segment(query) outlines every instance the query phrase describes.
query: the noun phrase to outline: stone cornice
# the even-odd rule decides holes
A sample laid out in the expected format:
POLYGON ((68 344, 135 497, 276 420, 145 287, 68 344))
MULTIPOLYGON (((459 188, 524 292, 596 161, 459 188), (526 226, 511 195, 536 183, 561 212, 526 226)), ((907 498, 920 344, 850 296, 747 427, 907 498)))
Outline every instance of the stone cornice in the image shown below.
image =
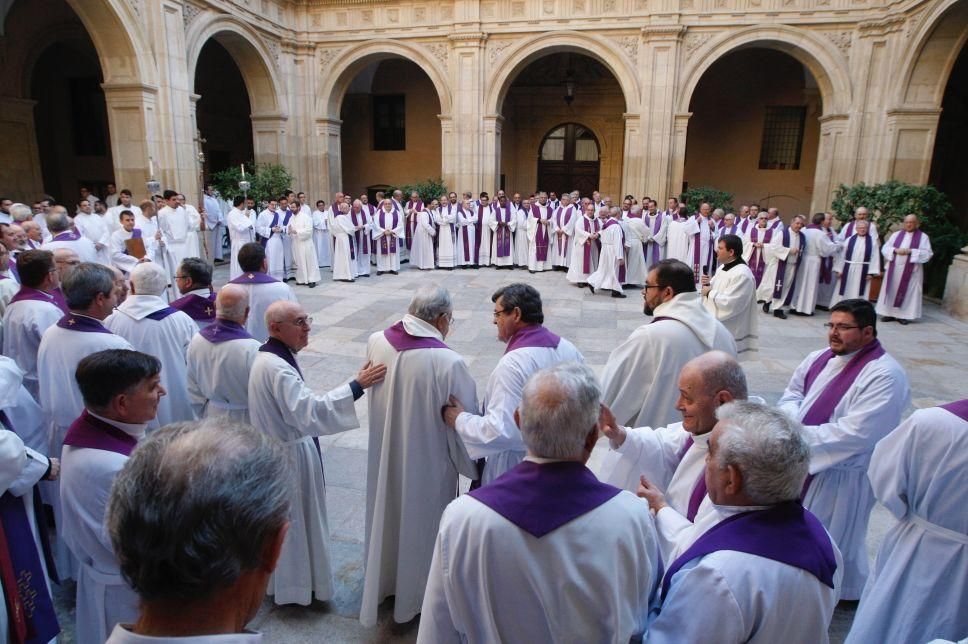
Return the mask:
POLYGON ((488 39, 489 34, 484 32, 459 32, 446 35, 451 42, 478 42, 483 43, 488 39))

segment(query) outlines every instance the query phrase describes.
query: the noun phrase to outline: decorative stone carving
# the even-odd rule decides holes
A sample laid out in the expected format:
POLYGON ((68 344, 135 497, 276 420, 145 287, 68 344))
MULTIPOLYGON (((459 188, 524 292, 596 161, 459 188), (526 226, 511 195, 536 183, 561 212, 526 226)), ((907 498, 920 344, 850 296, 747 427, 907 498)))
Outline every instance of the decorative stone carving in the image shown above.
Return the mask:
POLYGON ((525 13, 525 3, 522 1, 517 1, 517 0, 511 3, 511 13, 512 17, 519 18, 524 17, 525 13))
POLYGON ((636 62, 639 46, 639 37, 635 36, 625 36, 618 39, 619 45, 633 63, 636 62))
POLYGON ((426 46, 431 55, 446 66, 448 60, 450 48, 447 43, 439 42, 434 42, 426 44, 426 46))
POLYGON ((278 42, 273 40, 267 40, 266 45, 268 49, 274 60, 278 63, 280 55, 280 46, 278 42))
POLYGON ((544 0, 543 5, 543 14, 547 16, 554 15, 555 11, 555 0, 544 0))
POLYGON ((614 13, 616 9, 616 0, 604 0, 602 7, 603 13, 614 13))
POLYGON ((481 4, 481 13, 483 18, 488 19, 494 19, 496 12, 496 8, 495 3, 491 2, 481 4))
POLYGON ((701 32, 689 32, 685 37, 683 43, 685 51, 685 55, 687 59, 692 57, 697 49, 701 47, 708 39, 709 35, 701 32))
POLYGON ((453 20, 453 9, 452 5, 445 5, 441 7, 441 19, 446 20, 453 20))
MULTIPOLYGON (((202 10, 198 7, 192 4, 186 2, 183 6, 183 22, 186 28, 197 15, 201 13, 202 10)), ((135 5, 137 0, 131 4, 135 5)))
POLYGON ((141 9, 142 4, 142 0, 129 0, 129 3, 133 10, 135 14, 140 17, 142 12, 141 9))
POLYGON ((391 23, 399 23, 399 9, 395 8, 387 9, 387 20, 391 23))
POLYGON ((343 27, 347 26, 348 22, 348 16, 346 12, 336 12, 336 22, 337 26, 343 27))
POLYGON ((364 10, 361 15, 362 22, 366 25, 373 25, 374 15, 373 10, 364 10))
POLYGON ((414 22, 419 24, 426 22, 427 11, 426 7, 421 6, 414 9, 414 22))
POLYGON ((342 53, 343 48, 321 48, 318 53, 319 59, 320 70, 325 73, 332 62, 336 57, 342 53))
POLYGON ((506 49, 512 45, 512 41, 493 41, 489 47, 488 57, 489 63, 494 64, 503 56, 506 49))
POLYGON ((838 49, 842 53, 844 57, 848 57, 850 48, 852 43, 852 32, 848 31, 837 31, 829 32, 822 32, 838 49))
POLYGON ((586 4, 585 0, 574 0, 574 12, 577 14, 584 13, 586 8, 586 4))

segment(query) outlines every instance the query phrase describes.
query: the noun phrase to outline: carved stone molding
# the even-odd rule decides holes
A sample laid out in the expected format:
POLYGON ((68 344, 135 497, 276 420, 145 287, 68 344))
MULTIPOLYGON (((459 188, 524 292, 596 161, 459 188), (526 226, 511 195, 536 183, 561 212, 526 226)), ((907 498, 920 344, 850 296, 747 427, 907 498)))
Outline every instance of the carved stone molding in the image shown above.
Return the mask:
POLYGON ((828 32, 823 32, 826 38, 830 40, 837 48, 842 53, 845 58, 849 56, 849 52, 852 42, 852 31, 826 31, 828 32))
POLYGON ((488 40, 488 33, 478 32, 467 32, 465 33, 457 33, 448 35, 449 40, 456 43, 465 43, 472 44, 475 42, 483 44, 488 40))
POLYGON ((710 36, 708 33, 700 32, 688 32, 684 38, 684 44, 685 56, 687 59, 691 58, 700 47, 708 40, 710 36))
POLYGON ((186 2, 183 6, 183 22, 185 27, 187 28, 193 19, 199 15, 202 11, 202 9, 190 3, 186 2))
POLYGON ((902 30, 906 19, 902 16, 891 16, 878 20, 874 20, 860 23, 857 28, 862 36, 873 36, 884 35, 902 30))
POLYGON ((265 42, 268 49, 274 60, 278 63, 280 55, 280 46, 278 41, 272 40, 266 40, 265 42))
POLYGON ((636 36, 624 36, 617 39, 619 45, 628 57, 634 64, 637 61, 640 37, 636 36))
POLYGON ((141 17, 142 13, 142 0, 129 0, 129 3, 136 15, 141 17))
POLYGON ((431 53, 432 56, 446 66, 448 60, 450 48, 448 44, 443 42, 431 42, 426 45, 427 50, 431 53))
POLYGON ((682 25, 649 25, 641 28, 641 32, 647 39, 670 38, 680 38, 686 31, 686 27, 682 25))
POLYGON ((493 64, 502 58, 505 52, 513 43, 513 41, 506 40, 508 41, 493 41, 488 48, 488 60, 490 64, 493 64))
POLYGON ((320 70, 325 73, 328 69, 333 60, 343 52, 344 48, 321 48, 318 53, 320 70))

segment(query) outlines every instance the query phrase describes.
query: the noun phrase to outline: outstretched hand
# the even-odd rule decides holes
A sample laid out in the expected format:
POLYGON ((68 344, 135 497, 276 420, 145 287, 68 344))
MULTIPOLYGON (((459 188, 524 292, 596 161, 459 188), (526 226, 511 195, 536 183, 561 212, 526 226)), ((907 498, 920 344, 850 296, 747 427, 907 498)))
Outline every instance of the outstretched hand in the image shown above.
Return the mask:
POLYGON ((653 484, 643 475, 640 478, 640 484, 636 493, 639 497, 647 500, 649 504, 650 509, 653 513, 657 513, 663 508, 667 506, 666 500, 663 492, 653 484))
POLYGON ((364 390, 375 384, 379 384, 384 380, 387 370, 384 364, 373 365, 371 361, 368 361, 357 374, 355 379, 364 390))
POLYGON ((442 407, 441 412, 442 418, 445 424, 451 428, 455 428, 457 417, 466 410, 460 402, 455 396, 451 395, 450 394, 448 404, 442 407))
POLYGON ((625 441, 627 434, 625 429, 618 425, 614 415, 610 409, 603 403, 600 406, 599 425, 602 432, 614 445, 616 448, 621 446, 625 441))

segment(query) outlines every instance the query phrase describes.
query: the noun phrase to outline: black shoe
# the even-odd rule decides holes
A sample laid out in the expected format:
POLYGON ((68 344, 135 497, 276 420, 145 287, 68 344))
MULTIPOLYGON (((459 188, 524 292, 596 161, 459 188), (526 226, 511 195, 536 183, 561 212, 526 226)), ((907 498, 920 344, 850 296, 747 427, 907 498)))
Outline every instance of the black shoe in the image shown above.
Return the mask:
POLYGON ((897 319, 897 322, 902 325, 907 325, 911 322, 909 320, 903 319, 897 319))
POLYGON ((377 271, 377 276, 380 276, 384 274, 386 272, 382 271, 377 271))
POLYGON ((892 316, 886 316, 882 317, 882 322, 892 322, 897 321, 897 318, 892 316))
POLYGON ((627 298, 628 296, 621 292, 622 291, 612 290, 611 298, 627 298))
POLYGON ((640 285, 630 284, 626 284, 621 287, 625 290, 639 290, 642 288, 640 285))
POLYGON ((768 302, 764 302, 763 305, 762 310, 763 312, 768 314, 770 311, 770 303, 768 302))
POLYGON ((399 272, 395 270, 389 272, 394 275, 399 275, 399 272))
POLYGON ((588 283, 586 282, 580 282, 576 284, 580 288, 584 288, 588 287, 588 283))
POLYGON ((440 267, 444 269, 442 270, 452 271, 453 269, 453 267, 440 267))
POLYGON ((589 289, 592 294, 595 294, 595 289, 591 284, 587 284, 587 285, 589 289))
POLYGON ((364 273, 366 274, 361 274, 357 277, 367 277, 367 278, 371 276, 370 273, 364 273))
POLYGON ((816 305, 815 309, 816 308, 818 310, 825 311, 829 311, 829 307, 821 305, 816 305))
POLYGON ((530 275, 531 274, 535 274, 537 272, 533 270, 529 270, 530 275))
POLYGON ((774 317, 782 319, 787 319, 787 316, 783 310, 777 310, 773 312, 774 317))
POLYGON ((801 312, 794 310, 790 312, 794 315, 802 317, 809 317, 813 315, 814 314, 810 314, 801 312))
POLYGON ((310 288, 315 288, 317 284, 316 282, 312 282, 308 284, 309 289, 310 288))
POLYGON ((404 264, 409 263, 409 260, 407 259, 403 259, 399 261, 401 262, 399 263, 404 264))

